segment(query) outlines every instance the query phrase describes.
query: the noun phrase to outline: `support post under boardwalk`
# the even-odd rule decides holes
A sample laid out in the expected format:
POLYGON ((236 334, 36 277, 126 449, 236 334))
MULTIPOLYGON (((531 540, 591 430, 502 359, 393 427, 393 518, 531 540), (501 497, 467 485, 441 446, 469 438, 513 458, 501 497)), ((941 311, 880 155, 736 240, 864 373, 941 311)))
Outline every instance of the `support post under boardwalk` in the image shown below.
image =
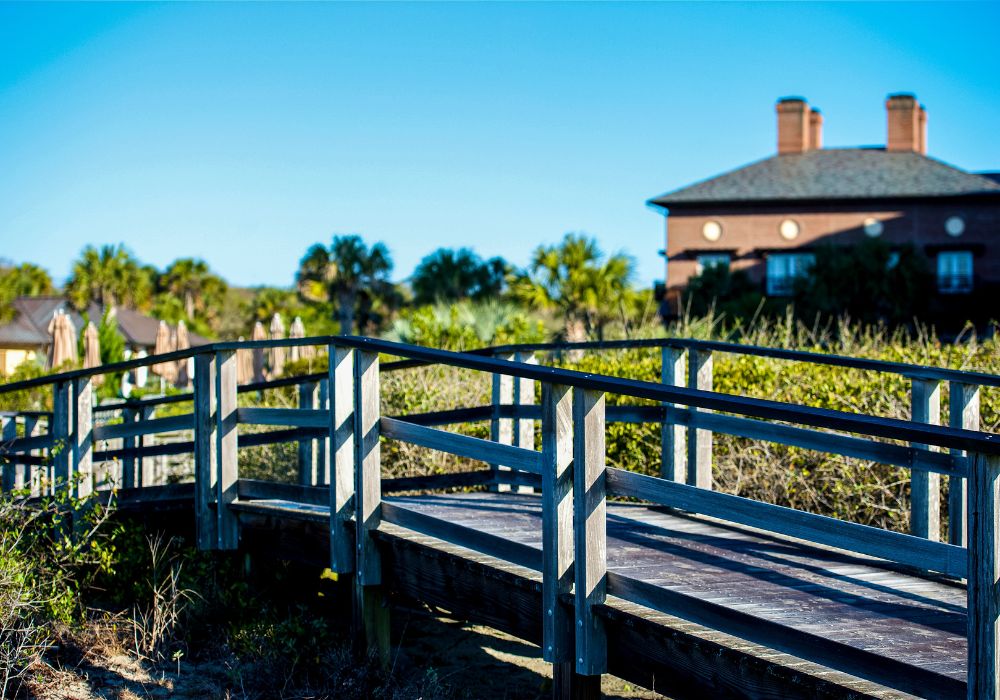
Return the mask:
MULTIPOLYGON (((940 474, 914 469, 911 473, 911 534, 936 541, 940 539, 940 474)), ((913 379, 911 383, 911 421, 936 424, 940 424, 940 381, 913 379)), ((935 449, 928 445, 914 443, 913 448, 928 450, 935 449)))
POLYGON ((574 534, 573 527, 573 430, 572 390, 567 386, 542 384, 542 441, 543 585, 543 659, 557 666, 574 661, 574 617, 560 602, 561 596, 571 593, 573 585, 574 534))
POLYGON ((198 548, 204 550, 214 549, 217 538, 217 523, 212 507, 215 496, 217 470, 215 445, 217 428, 215 415, 217 411, 216 376, 217 366, 215 356, 211 354, 196 355, 194 382, 194 438, 196 538, 198 548))
POLYGON ((93 490, 93 386, 89 376, 72 380, 73 417, 71 423, 71 462, 72 478, 71 485, 74 494, 81 498, 89 496, 93 490))
MULTIPOLYGON (((712 465, 712 451, 713 435, 711 431, 698 428, 692 425, 687 428, 687 484, 707 489, 713 488, 712 465)), ((688 388, 711 391, 713 387, 713 352, 691 348, 688 352, 688 388)))
POLYGON ((354 350, 330 345, 328 354, 329 362, 328 374, 330 425, 329 434, 331 472, 329 481, 330 497, 330 520, 331 570, 338 574, 347 574, 355 570, 355 538, 347 528, 351 518, 355 488, 354 397, 354 350))
MULTIPOLYGON (((299 484, 305 486, 314 486, 320 483, 321 476, 318 472, 318 453, 316 442, 312 437, 298 441, 298 464, 299 484)), ((298 385, 298 409, 315 410, 318 404, 319 396, 318 382, 306 382, 298 385)))
MULTIPOLYGON (((949 385, 949 427, 978 431, 980 427, 980 386, 952 381, 949 385)), ((966 546, 967 542, 966 516, 967 488, 966 479, 950 475, 949 479, 948 508, 948 535, 949 543, 959 546, 966 546)), ((965 454, 963 450, 951 449, 952 454, 965 454)))
MULTIPOLYGON (((685 483, 685 429, 682 425, 665 421, 661 425, 661 477, 676 482, 685 483)), ((661 350, 662 361, 661 372, 661 383, 670 386, 683 386, 685 374, 685 352, 682 348, 664 347, 661 350)), ((663 407, 675 405, 663 401, 663 407)))
POLYGON ((998 630, 1000 626, 1000 601, 997 594, 997 587, 1000 576, 1000 558, 998 554, 998 524, 1000 517, 1000 456, 973 454, 970 460, 968 482, 968 584, 967 588, 968 652, 968 699, 973 700, 994 699, 998 697, 998 669, 998 630))
MULTIPOLYGON (((494 373, 492 377, 492 389, 491 402, 492 410, 490 440, 502 444, 509 445, 513 444, 513 419, 501 417, 502 406, 508 406, 514 404, 514 378, 509 375, 494 373)), ((501 473, 510 471, 509 467, 491 463, 490 467, 493 472, 493 483, 490 489, 499 492, 505 492, 511 489, 510 484, 500 483, 501 473)), ((511 354, 496 354, 496 359, 513 360, 515 356, 511 354)))
POLYGON ((354 372, 354 440, 356 455, 355 511, 357 544, 357 597, 366 643, 369 649, 377 647, 383 666, 389 662, 389 613, 381 587, 381 561, 377 545, 371 534, 380 525, 381 509, 380 454, 380 386, 378 353, 355 351, 354 372))
POLYGON ((239 544, 238 521, 236 514, 229 507, 237 498, 238 466, 237 373, 237 361, 235 351, 228 350, 216 352, 217 369, 215 374, 217 406, 216 415, 217 428, 216 435, 216 462, 218 471, 216 483, 216 514, 218 525, 218 536, 217 545, 220 550, 236 550, 239 544))
POLYGON ((603 620, 593 609, 604 603, 606 595, 606 495, 605 434, 605 397, 603 393, 575 388, 573 394, 574 428, 574 448, 573 471, 574 479, 575 601, 576 623, 576 670, 579 675, 594 677, 596 683, 600 684, 600 676, 607 671, 607 643, 603 620))

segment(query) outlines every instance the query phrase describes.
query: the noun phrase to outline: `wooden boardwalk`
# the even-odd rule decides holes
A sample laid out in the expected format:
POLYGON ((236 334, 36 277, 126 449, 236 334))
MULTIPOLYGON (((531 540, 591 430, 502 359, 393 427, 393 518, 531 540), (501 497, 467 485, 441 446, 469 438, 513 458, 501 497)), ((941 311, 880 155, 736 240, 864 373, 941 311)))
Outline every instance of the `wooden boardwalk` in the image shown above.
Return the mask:
POLYGON ((783 698, 857 697, 1000 698, 1000 436, 979 431, 980 388, 1000 386, 1000 376, 702 341, 668 339, 591 344, 582 349, 655 349, 662 357, 661 383, 645 382, 551 368, 532 361, 532 353, 567 347, 519 346, 474 353, 451 353, 365 338, 330 337, 217 345, 6 385, 0 393, 51 385, 53 411, 3 415, 2 489, 29 488, 40 494, 70 488, 80 497, 115 484, 124 509, 179 508, 202 548, 305 561, 331 569, 353 591, 355 627, 368 645, 388 654, 390 597, 402 594, 534 642, 553 667, 555 697, 594 697, 606 672, 679 699, 709 697, 783 698), (911 534, 892 532, 716 492, 713 488, 713 433, 724 433, 891 465, 910 473, 911 534), (903 375, 911 382, 911 419, 888 419, 713 392, 713 352, 739 353, 903 375), (382 416, 381 373, 435 363, 491 374, 492 404, 401 416, 382 416), (193 393, 112 406, 95 406, 92 375, 195 357, 193 393), (236 352, 277 346, 324 345, 330 359, 328 372, 243 386, 236 383, 236 352), (656 476, 610 467, 604 455, 607 423, 658 423, 662 456, 656 476), (398 479, 384 479, 380 446, 393 441, 457 456, 480 466, 477 471, 398 479), (239 475, 240 447, 297 443, 299 484, 251 481, 239 475), (191 455, 191 482, 167 486, 150 483, 147 460, 162 455, 191 455), (297 385, 299 408, 249 407, 238 395, 297 385), (440 427, 488 421, 490 440, 472 437, 440 427), (948 542, 942 541, 941 478, 950 480, 947 510, 948 542), (171 445, 147 445, 146 437, 167 432, 181 436, 171 445), (947 425, 941 425, 941 388, 949 394, 947 425), (178 403, 171 416, 155 418, 155 408, 178 403), (273 426, 276 430, 240 433, 240 425, 273 426), (632 399, 607 405, 606 394, 632 399), (380 354, 403 360, 380 365, 380 354))

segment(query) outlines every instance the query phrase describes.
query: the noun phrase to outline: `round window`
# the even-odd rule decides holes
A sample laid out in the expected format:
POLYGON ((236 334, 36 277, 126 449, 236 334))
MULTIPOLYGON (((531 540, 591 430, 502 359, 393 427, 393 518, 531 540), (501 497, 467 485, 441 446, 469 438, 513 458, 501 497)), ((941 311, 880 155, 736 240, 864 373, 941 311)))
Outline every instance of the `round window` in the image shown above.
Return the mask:
POLYGON ((951 216, 946 219, 944 226, 946 232, 949 236, 956 237, 961 236, 965 229, 965 223, 963 218, 959 216, 951 216))
POLYGON ((721 238, 722 232, 722 227, 720 223, 716 221, 708 221, 703 225, 702 232, 705 239, 711 242, 717 241, 721 238))
POLYGON ((864 220, 863 224, 863 228, 866 235, 873 238, 880 236, 883 231, 883 223, 879 220, 873 217, 869 217, 864 220))
POLYGON ((783 239, 791 241, 798 237, 800 230, 799 224, 795 221, 787 218, 786 220, 782 221, 779 227, 779 233, 783 239))

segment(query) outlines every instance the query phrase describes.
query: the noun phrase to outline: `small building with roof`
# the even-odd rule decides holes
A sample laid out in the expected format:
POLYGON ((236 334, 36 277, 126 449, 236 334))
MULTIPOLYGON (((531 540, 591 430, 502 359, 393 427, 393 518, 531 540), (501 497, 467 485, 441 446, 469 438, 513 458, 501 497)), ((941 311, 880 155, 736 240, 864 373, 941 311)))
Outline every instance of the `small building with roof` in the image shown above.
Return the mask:
MULTIPOLYGON (((11 322, 0 325, 0 376, 9 376, 22 362, 29 361, 46 363, 52 339, 48 331, 49 324, 54 314, 61 310, 70 316, 78 337, 85 326, 85 318, 73 308, 66 298, 59 296, 18 297, 11 304, 15 316, 11 322)), ((114 310, 118 328, 124 339, 127 356, 143 351, 151 355, 155 344, 159 321, 132 309, 119 307, 114 310)), ((105 310, 97 304, 91 304, 87 311, 87 317, 96 324, 100 323, 105 310)), ((195 333, 189 333, 190 341, 193 346, 208 344, 209 340, 195 333)))
POLYGON ((681 293, 691 278, 713 264, 746 271, 766 295, 776 297, 791 295, 796 277, 808 274, 818 245, 855 245, 866 239, 881 239, 891 248, 911 244, 924 253, 935 276, 936 307, 961 309, 965 319, 976 320, 1000 288, 1000 183, 995 173, 974 174, 927 156, 927 111, 911 94, 893 94, 886 100, 887 146, 848 148, 822 148, 823 117, 802 98, 785 98, 777 101, 777 155, 653 198, 648 203, 662 210, 666 219, 666 299, 672 313, 677 313, 681 293))

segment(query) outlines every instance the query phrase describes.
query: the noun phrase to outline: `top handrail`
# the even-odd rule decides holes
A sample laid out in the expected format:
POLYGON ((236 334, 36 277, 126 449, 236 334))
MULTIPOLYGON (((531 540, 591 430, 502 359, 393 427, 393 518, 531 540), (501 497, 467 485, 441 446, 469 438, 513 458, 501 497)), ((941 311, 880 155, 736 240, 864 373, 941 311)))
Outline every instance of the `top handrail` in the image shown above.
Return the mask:
POLYGON ((93 368, 77 370, 0 386, 1 393, 129 369, 146 364, 156 364, 213 352, 313 344, 336 344, 344 347, 439 364, 604 392, 769 420, 776 420, 878 437, 1000 455, 1000 435, 895 419, 870 416, 663 384, 615 377, 494 358, 483 353, 462 353, 423 347, 358 336, 325 336, 305 339, 285 339, 219 343, 93 368))

